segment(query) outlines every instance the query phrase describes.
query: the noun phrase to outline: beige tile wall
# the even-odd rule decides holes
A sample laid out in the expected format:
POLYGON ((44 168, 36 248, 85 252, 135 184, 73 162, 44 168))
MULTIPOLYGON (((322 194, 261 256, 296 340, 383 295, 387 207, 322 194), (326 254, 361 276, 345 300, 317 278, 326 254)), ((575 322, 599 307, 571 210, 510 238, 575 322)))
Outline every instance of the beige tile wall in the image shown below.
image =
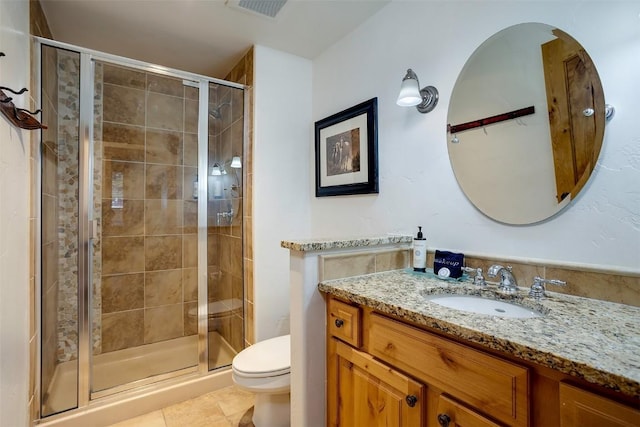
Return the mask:
MULTIPOLYGON (((243 142, 236 139, 235 144, 244 144, 243 173, 243 195, 242 199, 243 209, 243 215, 242 222, 234 224, 233 236, 240 236, 239 232, 240 226, 243 229, 241 251, 243 262, 241 289, 234 287, 234 292, 244 294, 244 318, 243 320, 245 333, 243 346, 250 345, 255 342, 254 310, 253 242, 252 221, 253 209, 252 203, 253 191, 253 96, 252 87, 254 83, 254 51, 253 46, 225 77, 225 80, 240 83, 248 86, 248 104, 245 110, 249 115, 246 119, 246 136, 243 142)), ((234 116, 237 120, 240 111, 234 111, 234 116)), ((237 317, 233 319, 237 323, 242 320, 237 317)), ((238 135, 241 130, 237 129, 233 134, 238 135)), ((234 343, 238 342, 234 339, 234 343)))
MULTIPOLYGON (((540 262, 530 262, 497 258, 465 256, 465 265, 475 268, 482 267, 486 279, 486 272, 492 264, 508 265, 513 267, 513 272, 520 287, 530 287, 536 275, 547 279, 558 279, 567 282, 567 287, 546 285, 547 289, 550 291, 597 299, 636 306, 640 306, 640 275, 636 274, 616 272, 612 269, 580 267, 575 266, 540 262)), ((433 253, 429 252, 428 266, 433 264, 433 253)))
MULTIPOLYGON (((592 268, 582 268, 569 265, 554 265, 537 262, 528 262, 499 258, 471 256, 465 256, 465 266, 483 269, 484 277, 489 281, 496 281, 487 277, 487 270, 493 263, 511 267, 520 287, 530 287, 535 276, 551 279, 559 279, 567 282, 567 287, 547 285, 547 289, 551 291, 636 306, 640 306, 640 274, 618 272, 611 270, 592 268)), ((409 267, 411 262, 411 250, 403 250, 358 252, 334 255, 326 255, 322 257, 321 268, 322 280, 329 280, 409 267)), ((433 266, 434 252, 429 250, 427 258, 427 266, 433 266)))
POLYGON ((321 274, 320 280, 328 280, 341 278, 386 271, 407 268, 410 264, 411 258, 411 253, 410 249, 388 249, 390 250, 369 251, 357 253, 353 253, 330 255, 322 255, 321 260, 320 268, 321 274))
POLYGON ((183 85, 182 80, 109 65, 103 65, 103 127, 102 224, 101 246, 102 252, 102 351, 107 352, 197 333, 196 320, 187 312, 197 305, 197 200, 194 196, 194 181, 197 175, 197 89, 183 85), (118 204, 117 197, 122 198, 122 208, 118 204))

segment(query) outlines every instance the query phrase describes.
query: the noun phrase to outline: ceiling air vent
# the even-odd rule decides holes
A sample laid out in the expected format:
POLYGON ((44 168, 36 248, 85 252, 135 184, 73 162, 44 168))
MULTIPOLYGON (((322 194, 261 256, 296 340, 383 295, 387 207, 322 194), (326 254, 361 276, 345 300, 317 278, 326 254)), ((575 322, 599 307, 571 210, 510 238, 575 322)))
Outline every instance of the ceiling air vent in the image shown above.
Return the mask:
POLYGON ((275 19, 287 2, 287 0, 227 0, 227 5, 233 8, 270 18, 275 19))

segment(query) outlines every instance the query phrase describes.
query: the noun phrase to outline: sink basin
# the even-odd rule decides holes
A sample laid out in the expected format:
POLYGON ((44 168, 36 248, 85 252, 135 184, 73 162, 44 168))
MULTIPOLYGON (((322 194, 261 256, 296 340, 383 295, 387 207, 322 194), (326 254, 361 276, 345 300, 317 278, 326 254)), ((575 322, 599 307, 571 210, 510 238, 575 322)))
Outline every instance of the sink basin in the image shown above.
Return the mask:
POLYGON ((503 301, 480 297, 481 296, 466 295, 436 294, 427 296, 427 300, 445 307, 478 314, 491 315, 500 317, 517 318, 529 318, 542 317, 542 314, 530 308, 503 301))

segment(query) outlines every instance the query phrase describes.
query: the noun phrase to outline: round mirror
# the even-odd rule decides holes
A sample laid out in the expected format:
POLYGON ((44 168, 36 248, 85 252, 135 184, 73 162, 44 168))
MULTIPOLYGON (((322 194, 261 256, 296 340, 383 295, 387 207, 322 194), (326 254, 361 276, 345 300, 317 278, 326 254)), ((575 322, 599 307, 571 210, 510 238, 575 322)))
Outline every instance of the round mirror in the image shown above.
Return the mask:
POLYGON ((576 197, 587 181, 597 161, 604 136, 605 113, 604 94, 595 66, 582 46, 568 34, 554 27, 538 23, 524 23, 502 30, 484 42, 469 58, 455 84, 448 113, 448 152, 457 181, 465 194, 478 210, 494 220, 508 224, 530 224, 542 221, 558 213, 576 197))

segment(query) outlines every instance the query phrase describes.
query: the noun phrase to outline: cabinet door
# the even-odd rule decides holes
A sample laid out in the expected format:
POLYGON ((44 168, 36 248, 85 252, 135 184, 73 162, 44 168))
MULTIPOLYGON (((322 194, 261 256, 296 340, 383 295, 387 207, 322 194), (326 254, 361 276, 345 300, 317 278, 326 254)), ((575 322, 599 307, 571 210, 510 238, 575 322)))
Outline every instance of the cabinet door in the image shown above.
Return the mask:
POLYGON ((368 339, 367 349, 370 354, 387 363, 422 380, 430 386, 435 387, 506 425, 517 427, 529 427, 529 404, 528 400, 529 386, 529 373, 527 368, 407 325, 374 313, 370 317, 366 330, 368 339))
POLYGON ((438 400, 437 421, 437 425, 444 427, 501 427, 501 425, 493 422, 472 410, 444 395, 440 395, 438 400))
POLYGON ((332 338, 335 350, 334 360, 335 366, 335 376, 328 380, 337 382, 328 388, 329 392, 336 392, 336 397, 329 395, 329 400, 337 398, 335 414, 329 414, 329 424, 342 427, 358 427, 362 426, 373 427, 423 427, 422 416, 424 393, 423 385, 377 361, 371 356, 332 338))
POLYGON ((640 425, 640 411, 611 400, 566 384, 561 382, 560 387, 560 409, 561 427, 636 427, 640 425))

